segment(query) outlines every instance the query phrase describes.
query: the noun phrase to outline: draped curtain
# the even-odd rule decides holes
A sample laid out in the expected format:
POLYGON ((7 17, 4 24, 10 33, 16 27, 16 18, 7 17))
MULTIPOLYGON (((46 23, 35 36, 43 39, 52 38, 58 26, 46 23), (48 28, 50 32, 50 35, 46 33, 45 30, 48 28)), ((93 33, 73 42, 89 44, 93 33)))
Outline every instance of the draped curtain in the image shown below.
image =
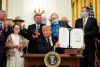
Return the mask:
POLYGON ((7 11, 7 0, 1 0, 2 4, 2 10, 7 11))
POLYGON ((74 28, 75 24, 75 20, 78 18, 80 18, 80 14, 81 10, 82 7, 86 6, 90 7, 90 2, 91 2, 93 7, 94 13, 95 18, 96 18, 98 23, 100 23, 100 0, 72 0, 72 21, 73 23, 72 24, 74 28))

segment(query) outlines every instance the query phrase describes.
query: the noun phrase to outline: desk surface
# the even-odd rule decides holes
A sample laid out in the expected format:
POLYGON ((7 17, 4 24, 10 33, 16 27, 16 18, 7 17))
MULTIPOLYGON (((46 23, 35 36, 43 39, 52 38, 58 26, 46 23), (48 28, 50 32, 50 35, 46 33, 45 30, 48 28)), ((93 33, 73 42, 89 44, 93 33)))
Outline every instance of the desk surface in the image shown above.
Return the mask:
MULTIPOLYGON (((38 58, 43 57, 47 54, 24 54, 22 57, 28 58, 29 56, 30 58, 35 57, 37 58, 40 57, 38 58)), ((71 58, 69 57, 74 58, 83 58, 83 56, 82 55, 78 55, 72 56, 64 54, 59 54, 62 59, 63 57, 66 58, 71 58)))

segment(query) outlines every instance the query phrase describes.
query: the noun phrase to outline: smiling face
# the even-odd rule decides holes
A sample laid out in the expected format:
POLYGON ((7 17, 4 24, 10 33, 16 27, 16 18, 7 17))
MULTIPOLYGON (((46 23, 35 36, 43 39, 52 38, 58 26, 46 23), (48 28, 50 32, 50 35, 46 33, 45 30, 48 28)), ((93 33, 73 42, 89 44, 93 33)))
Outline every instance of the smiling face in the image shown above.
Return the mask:
POLYGON ((18 34, 20 33, 20 26, 18 25, 14 25, 13 29, 13 33, 18 34))

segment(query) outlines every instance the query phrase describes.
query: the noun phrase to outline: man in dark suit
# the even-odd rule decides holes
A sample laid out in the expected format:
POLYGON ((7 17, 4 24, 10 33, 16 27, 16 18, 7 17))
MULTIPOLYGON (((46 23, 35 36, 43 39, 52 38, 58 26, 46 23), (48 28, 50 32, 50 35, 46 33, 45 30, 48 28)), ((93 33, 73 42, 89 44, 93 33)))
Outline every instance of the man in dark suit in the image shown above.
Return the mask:
POLYGON ((56 49, 60 48, 60 45, 58 41, 57 37, 52 37, 51 34, 52 31, 50 26, 46 25, 42 27, 43 36, 45 37, 43 37, 38 39, 37 42, 37 47, 38 53, 46 53, 50 51, 57 51, 59 53, 62 53, 62 50, 59 50, 59 51, 56 49))
POLYGON ((95 67, 95 40, 94 39, 98 31, 97 22, 98 21, 94 18, 90 18, 89 15, 90 11, 89 13, 90 10, 89 7, 83 7, 81 12, 81 16, 82 18, 76 20, 75 28, 83 28, 84 32, 84 38, 85 48, 83 53, 84 57, 84 60, 82 60, 81 65, 81 67, 95 67))
POLYGON ((41 37, 42 37, 42 31, 41 18, 41 14, 35 14, 34 16, 35 24, 29 25, 28 30, 28 37, 27 37, 29 40, 28 51, 26 52, 31 53, 37 53, 36 44, 37 39, 41 37))

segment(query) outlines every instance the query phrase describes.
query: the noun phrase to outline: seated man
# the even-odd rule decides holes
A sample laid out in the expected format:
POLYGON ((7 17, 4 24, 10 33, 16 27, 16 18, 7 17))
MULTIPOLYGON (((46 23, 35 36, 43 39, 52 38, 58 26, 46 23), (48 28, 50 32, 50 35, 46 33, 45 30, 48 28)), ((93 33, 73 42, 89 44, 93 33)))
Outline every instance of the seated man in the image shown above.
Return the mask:
MULTIPOLYGON (((38 39, 37 42, 37 47, 38 53, 46 53, 50 51, 57 51, 54 49, 58 48, 56 49, 60 48, 60 45, 58 41, 57 37, 52 37, 51 34, 52 32, 50 31, 52 31, 50 26, 45 25, 45 26, 42 27, 43 36, 45 37, 43 37, 38 39)), ((60 50, 56 52, 61 53, 62 53, 62 50, 60 50)))

